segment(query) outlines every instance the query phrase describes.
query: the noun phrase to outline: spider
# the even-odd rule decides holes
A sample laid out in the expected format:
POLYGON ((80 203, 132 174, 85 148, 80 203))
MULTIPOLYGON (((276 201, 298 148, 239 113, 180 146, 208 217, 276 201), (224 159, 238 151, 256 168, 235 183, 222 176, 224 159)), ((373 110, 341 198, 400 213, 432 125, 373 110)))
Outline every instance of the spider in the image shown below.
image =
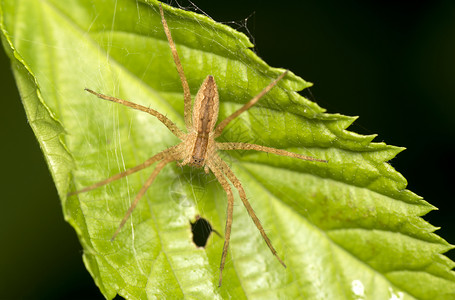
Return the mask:
POLYGON ((285 263, 278 255, 253 209, 248 201, 242 184, 227 164, 220 157, 217 153, 218 150, 254 150, 311 161, 323 162, 327 161, 282 150, 249 143, 225 142, 218 142, 214 139, 220 136, 226 126, 243 112, 257 103, 259 99, 271 90, 279 81, 285 77, 288 71, 284 72, 267 86, 257 95, 239 109, 215 126, 217 121, 219 108, 219 97, 216 83, 213 76, 208 75, 202 84, 195 98, 193 109, 191 109, 192 100, 188 83, 167 23, 165 19, 161 4, 159 8, 162 23, 183 88, 184 98, 184 119, 187 132, 182 131, 169 119, 158 111, 121 99, 101 94, 86 88, 85 90, 99 98, 121 104, 137 110, 145 112, 155 117, 165 125, 174 135, 180 139, 180 143, 154 155, 141 164, 87 187, 69 194, 72 195, 87 192, 134 173, 146 168, 158 161, 157 165, 138 193, 112 237, 111 242, 116 237, 129 218, 139 201, 144 195, 162 169, 169 163, 175 161, 180 161, 179 166, 189 165, 198 168, 204 168, 205 173, 212 172, 223 188, 227 196, 227 214, 225 228, 225 239, 220 263, 219 286, 222 282, 222 274, 225 264, 230 239, 233 217, 234 197, 229 180, 237 190, 246 209, 270 250, 282 265, 286 267, 285 263))

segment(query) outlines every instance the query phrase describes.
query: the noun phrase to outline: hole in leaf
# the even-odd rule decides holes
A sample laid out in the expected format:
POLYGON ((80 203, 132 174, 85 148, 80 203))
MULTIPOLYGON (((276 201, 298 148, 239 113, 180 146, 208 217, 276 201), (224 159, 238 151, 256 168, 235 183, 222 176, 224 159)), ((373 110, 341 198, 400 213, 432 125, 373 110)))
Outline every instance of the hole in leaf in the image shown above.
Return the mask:
POLYGON ((191 229, 193 233, 193 241, 196 245, 198 247, 205 247, 207 243, 208 238, 209 238, 211 233, 213 232, 220 236, 220 235, 217 231, 213 229, 209 221, 199 216, 196 216, 196 220, 194 223, 190 222, 191 226, 191 229))

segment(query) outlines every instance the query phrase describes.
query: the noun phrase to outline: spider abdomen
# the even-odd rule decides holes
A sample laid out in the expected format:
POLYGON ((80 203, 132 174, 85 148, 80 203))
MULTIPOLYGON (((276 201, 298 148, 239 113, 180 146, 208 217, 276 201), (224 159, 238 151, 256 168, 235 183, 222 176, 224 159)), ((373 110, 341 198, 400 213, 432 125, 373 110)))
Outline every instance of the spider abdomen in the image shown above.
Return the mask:
POLYGON ((193 147, 189 164, 198 167, 204 166, 209 144, 210 134, 214 128, 218 117, 219 103, 219 98, 216 84, 213 76, 208 75, 202 84, 196 96, 192 115, 193 123, 192 127, 194 131, 195 137, 194 143, 192 143, 193 147))

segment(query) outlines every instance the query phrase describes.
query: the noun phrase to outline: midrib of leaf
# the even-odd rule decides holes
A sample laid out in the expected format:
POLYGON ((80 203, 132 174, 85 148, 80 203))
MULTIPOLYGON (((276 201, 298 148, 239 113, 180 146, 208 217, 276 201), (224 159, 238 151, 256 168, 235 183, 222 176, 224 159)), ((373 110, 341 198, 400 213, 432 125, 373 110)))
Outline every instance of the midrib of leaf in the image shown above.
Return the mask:
MULTIPOLYGON (((64 146, 60 141, 62 131, 58 122, 62 123, 67 133, 66 140, 80 170, 74 174, 76 183, 83 186, 94 178, 102 179, 116 170, 99 170, 105 162, 87 163, 100 157, 94 143, 109 155, 112 148, 109 144, 96 143, 96 139, 86 132, 79 133, 81 138, 71 129, 83 124, 84 112, 91 118, 100 118, 98 111, 106 110, 109 106, 88 97, 81 92, 87 82, 92 82, 109 92, 113 86, 120 95, 128 95, 137 102, 144 98, 134 88, 148 95, 153 106, 171 114, 172 120, 181 120, 181 116, 175 112, 182 112, 182 105, 175 101, 173 110, 158 96, 164 96, 138 80, 140 72, 132 72, 128 65, 123 65, 121 60, 110 60, 102 77, 88 63, 81 74, 86 77, 82 80, 77 79, 71 84, 66 84, 66 78, 73 79, 65 61, 70 58, 62 50, 71 51, 78 41, 82 51, 89 49, 87 57, 80 62, 94 62, 93 56, 103 52, 95 40, 80 43, 87 35, 83 25, 83 21, 93 20, 93 16, 69 16, 68 11, 89 12, 93 7, 78 1, 58 2, 49 1, 33 2, 33 9, 28 1, 21 1, 17 16, 14 22, 16 30, 8 30, 2 17, 2 36, 5 47, 12 58, 13 65, 26 68, 15 73, 30 122, 44 152, 64 205, 65 216, 75 228, 85 249, 84 261, 95 280, 107 297, 112 297, 118 292, 125 296, 136 297, 152 296, 167 291, 175 296, 169 289, 163 288, 158 278, 164 274, 159 272, 148 277, 138 278, 132 276, 129 263, 119 269, 109 255, 113 251, 124 251, 135 250, 128 247, 128 237, 132 230, 125 230, 124 244, 114 244, 104 243, 103 239, 108 240, 110 233, 123 213, 125 206, 123 202, 113 210, 114 204, 106 206, 112 211, 88 206, 98 199, 115 199, 125 195, 125 186, 119 183, 90 195, 82 195, 80 199, 64 200, 68 185, 68 175, 73 167, 67 158, 62 164, 58 157, 69 157, 64 146), (37 14, 40 10, 47 22, 45 28, 33 43, 35 37, 27 37, 27 30, 19 32, 21 21, 21 13, 30 18, 31 13, 37 14), (41 109, 43 118, 52 125, 52 139, 47 139, 46 131, 34 118, 35 114, 29 102, 41 109), (92 222, 103 212, 110 213, 109 217, 102 217, 112 223, 104 227, 96 227, 92 222), (37 63, 42 52, 48 58, 47 64, 54 69, 52 73, 46 73, 46 68, 40 68, 43 62, 37 63), (13 35, 18 43, 17 47, 24 55, 22 60, 8 34, 13 35), (53 56, 60 59, 63 54, 63 60, 53 63, 49 58, 53 56), (28 51, 26 45, 42 47, 38 53, 32 46, 28 51), (71 35, 71 38, 56 34, 57 31, 71 35), (71 124, 71 118, 77 116, 81 119, 71 124), (61 40, 66 40, 68 48, 64 48, 61 40), (33 95, 32 103, 25 95, 33 95), (63 98, 68 98, 74 101, 65 103, 63 98), (53 18, 60 18, 59 22, 53 23, 53 18), (51 74, 57 74, 51 82, 51 74), (33 80, 26 81, 30 74, 33 80), (145 289, 139 285, 147 283, 145 289), (43 36, 45 41, 38 42, 43 36), (87 171, 81 170, 82 164, 87 171), (70 110, 65 111, 69 103, 70 110)), ((310 269, 314 265, 312 259, 318 260, 318 247, 312 251, 300 251, 299 247, 310 240, 305 233, 327 236, 330 231, 313 225, 311 231, 296 233, 300 238, 294 240, 292 235, 280 240, 280 232, 289 229, 284 222, 295 213, 282 199, 275 196, 270 201, 277 209, 287 212, 271 218, 270 210, 263 209, 261 202, 256 202, 255 208, 268 228, 272 228, 272 238, 278 249, 285 253, 301 253, 293 258, 297 262, 289 273, 285 273, 270 254, 246 215, 243 207, 236 207, 235 228, 238 236, 233 235, 231 247, 234 267, 225 271, 225 281, 222 289, 214 289, 219 261, 221 242, 214 239, 202 257, 200 251, 196 253, 188 243, 184 248, 186 255, 193 257, 195 262, 205 257, 205 262, 198 268, 213 276, 210 280, 204 279, 202 283, 207 283, 203 292, 197 290, 196 286, 185 286, 185 281, 179 273, 175 259, 180 259, 184 252, 169 252, 162 248, 161 252, 171 256, 167 258, 168 264, 175 272, 172 280, 177 281, 180 295, 200 297, 204 295, 227 296, 226 292, 235 286, 239 287, 236 297, 252 296, 253 297, 303 295, 316 298, 325 295, 350 297, 350 281, 359 270, 353 270, 352 274, 345 274, 343 270, 327 264, 321 266, 327 269, 331 268, 343 276, 344 281, 330 280, 331 276, 322 272, 319 276, 327 275, 326 279, 319 282, 308 273, 299 274, 301 269, 310 269), (263 261, 259 263, 249 260, 242 259, 244 250, 249 247, 250 253, 257 254, 263 261), (243 230, 251 233, 252 240, 256 239, 256 243, 250 245, 238 239, 243 230), (248 268, 253 264, 257 275, 248 277, 248 268), (285 252, 285 244, 296 244, 285 252), (260 272, 264 267, 268 272, 260 272)), ((246 156, 242 161, 256 162, 258 157, 267 157, 266 165, 281 166, 280 174, 289 169, 304 173, 314 174, 315 178, 330 178, 347 185, 356 184, 346 179, 345 162, 350 162, 350 154, 361 154, 363 165, 367 162, 376 168, 381 181, 361 188, 375 191, 393 199, 422 207, 419 213, 408 213, 413 220, 433 208, 415 195, 405 189, 407 183, 402 176, 384 162, 396 155, 402 149, 378 143, 370 143, 374 136, 362 136, 345 130, 355 119, 338 115, 321 114, 317 115, 310 108, 323 112, 315 105, 290 91, 284 99, 282 89, 276 89, 262 102, 263 108, 255 109, 244 116, 246 125, 239 122, 230 127, 224 138, 236 130, 241 131, 267 124, 267 129, 271 132, 276 132, 283 125, 273 119, 280 114, 279 108, 287 109, 298 107, 295 102, 305 107, 285 113, 294 116, 289 121, 290 128, 296 128, 291 132, 275 135, 272 140, 264 136, 257 136, 269 146, 292 147, 302 151, 310 151, 311 155, 330 159, 328 166, 319 166, 313 163, 289 162, 289 160, 261 155, 246 156), (259 118, 254 116, 265 110, 266 114, 259 118), (307 125, 305 132, 299 132, 298 127, 304 128, 303 124, 307 125), (307 135, 312 135, 312 139, 308 139, 307 135)), ((187 32, 198 33, 197 29, 188 30, 186 26, 204 25, 205 32, 210 34, 209 39, 221 38, 221 33, 226 29, 226 36, 237 37, 240 44, 229 44, 240 47, 227 53, 243 56, 245 60, 236 60, 236 64, 247 62, 252 64, 246 67, 251 82, 245 89, 241 85, 243 77, 229 78, 219 70, 216 78, 220 78, 220 95, 228 101, 233 94, 223 85, 229 82, 239 82, 235 87, 236 102, 243 103, 271 80, 280 70, 270 68, 245 47, 250 45, 245 36, 237 34, 223 26, 213 24, 205 17, 194 17, 192 13, 175 10, 172 14, 168 11, 169 22, 179 48, 185 52, 199 49, 186 43, 187 32), (182 25, 172 27, 173 22, 182 25), (181 47, 183 41, 188 48, 181 47)), ((428 254, 434 257, 433 267, 426 271, 431 283, 422 284, 415 290, 408 286, 405 279, 395 276, 387 276, 375 271, 369 275, 382 278, 380 283, 368 287, 372 289, 380 289, 372 295, 390 297, 390 292, 386 287, 404 289, 418 297, 432 299, 441 286, 449 293, 453 292, 453 273, 448 271, 454 263, 437 254, 451 248, 446 242, 432 233, 435 228, 421 220, 424 230, 415 230, 415 237, 435 244, 428 246, 428 254), (447 280, 435 282, 434 276, 447 280), (430 286, 434 283, 438 283, 438 290, 430 286)), ((136 213, 136 235, 140 246, 153 248, 147 242, 149 235, 144 229, 150 213, 155 214, 153 207, 177 208, 177 211, 164 210, 168 218, 190 217, 184 209, 170 205, 164 206, 156 206, 159 198, 149 196, 147 201, 136 213)), ((130 122, 134 125, 132 129, 149 127, 155 143, 159 140, 161 145, 171 145, 173 140, 168 133, 163 133, 163 127, 151 121, 146 121, 132 113, 123 116, 125 109, 115 107, 115 116, 121 124, 130 122)), ((117 142, 127 146, 122 148, 124 158, 130 154, 135 157, 128 157, 127 166, 133 166, 144 154, 144 148, 153 153, 161 148, 150 142, 143 143, 141 137, 134 133, 130 134, 136 147, 131 147, 123 134, 118 139, 115 127, 112 136, 117 142)), ((213 211, 202 209, 215 198, 216 213, 206 214, 216 224, 223 228, 225 200, 225 196, 216 184, 210 184, 205 188, 213 198, 203 196, 198 206, 200 212, 213 211)), ((235 166, 239 163, 248 168, 248 163, 235 161, 233 165, 247 190, 262 180, 252 180, 242 167, 235 166)), ((171 171, 165 171, 157 182, 157 186, 164 187, 173 178, 181 173, 175 166, 171 171)), ((306 83, 297 77, 291 77, 291 81, 284 81, 281 87, 296 90, 303 88, 306 83)), ((138 9, 144 12, 143 18, 149 17, 159 33, 161 29, 157 15, 146 15, 157 11, 156 7, 147 11, 147 6, 142 6, 138 9)), ((209 73, 194 66, 186 69, 194 82, 198 82, 209 73)), ((345 264, 350 260, 364 262, 347 250, 333 252, 344 257, 338 262, 345 264)), ((186 241, 189 237, 182 224, 176 227, 176 242, 186 241)), ((137 190, 146 175, 132 177, 129 182, 131 193, 137 190)), ((147 251, 139 251, 131 258, 138 264, 150 266, 143 258, 147 251)), ((223 101, 221 109, 225 115, 237 108, 240 104, 227 104, 223 101)), ((267 191, 264 195, 249 193, 251 199, 267 199, 276 188, 267 191)), ((304 226, 308 221, 305 215, 297 215, 302 224, 296 226, 304 226)), ((208 56, 209 50, 195 51, 197 55, 208 56)), ((115 57, 115 47, 111 44, 109 49, 111 57, 115 57)), ((172 88, 177 91, 182 88, 176 80, 172 88)), ((120 32, 113 28, 108 36, 113 37, 120 32)), ((113 154, 111 159, 119 165, 119 157, 113 154)), ((107 133, 100 136, 106 138, 112 135, 107 125, 107 133)), ((155 217, 153 227, 156 232, 159 218, 155 217)), ((100 126, 94 121, 93 126, 87 128, 98 130, 100 126)), ((191 65, 191 61, 183 56, 184 65, 191 65)), ((158 187, 152 187, 151 193, 159 192, 158 187)), ((301 199, 300 207, 305 208, 305 199, 301 199)), ((2 1, 2 8, 8 6, 8 1, 2 1)), ((121 259, 128 263, 129 256, 127 255, 121 259)), ((192 84, 193 90, 198 88, 199 83, 192 84)), ((321 193, 325 193, 324 187, 319 183, 321 193)), ((285 193, 288 187, 282 184, 281 188, 285 193)), ((129 2, 118 1, 119 7, 129 2)), ((168 48, 162 56, 170 56, 168 48)), ((401 276, 415 276, 400 272, 401 276)), ((261 176, 270 175, 259 171, 261 176)), ((360 198, 355 204, 362 205, 360 198)), ((160 254, 149 259, 158 259, 160 254)), ((168 67, 173 70, 171 60, 168 67)), ((13 2, 9 2, 10 7, 14 7, 13 2)), ((127 47, 131 41, 121 46, 127 47)), ((77 71, 77 65, 73 64, 73 68, 77 71)), ((171 77, 177 78, 175 71, 171 77)), ((121 26, 127 23, 117 22, 121 26)), ((118 19, 124 16, 117 14, 118 19)), ((235 67, 231 70, 235 75, 235 67)), ((130 45, 135 45, 134 39, 130 45)), ((118 129, 123 130, 123 124, 118 129)), ((309 187, 303 183, 303 188, 309 187)), ((9 9, 10 14, 15 10, 9 9)))

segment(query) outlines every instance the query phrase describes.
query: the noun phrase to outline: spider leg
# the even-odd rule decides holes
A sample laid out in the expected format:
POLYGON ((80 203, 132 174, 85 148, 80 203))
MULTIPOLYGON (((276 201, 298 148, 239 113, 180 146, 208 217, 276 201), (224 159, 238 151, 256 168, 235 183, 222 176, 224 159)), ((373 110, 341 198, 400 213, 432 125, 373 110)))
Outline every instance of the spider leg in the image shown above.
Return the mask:
POLYGON ((214 157, 217 165, 220 165, 223 172, 226 176, 233 184, 238 191, 241 199, 248 213, 252 219, 257 228, 260 232, 264 240, 272 253, 286 269, 286 265, 278 255, 266 233, 260 221, 256 215, 248 200, 247 199, 246 194, 241 183, 226 163, 222 159, 218 157, 214 157))
POLYGON ((213 164, 209 164, 209 168, 210 168, 221 185, 225 191, 227 195, 228 202, 227 211, 226 223, 225 228, 225 240, 221 260, 220 266, 219 287, 221 286, 222 280, 222 274, 224 267, 228 249, 230 238, 231 230, 233 219, 233 215, 234 199, 232 191, 229 182, 225 178, 222 172, 213 164))
POLYGON ((326 163, 329 161, 310 157, 311 156, 306 156, 291 152, 285 150, 267 147, 261 145, 245 143, 233 143, 235 142, 220 143, 216 143, 217 150, 254 150, 284 156, 310 161, 322 162, 326 163))
POLYGON ((177 127, 178 126, 165 116, 159 112, 155 110, 135 103, 125 100, 95 92, 95 91, 86 88, 84 89, 99 98, 117 103, 148 113, 155 117, 161 122, 176 136, 180 139, 183 140, 185 133, 177 127))
POLYGON ((116 237, 129 218, 139 201, 144 195, 155 179, 161 170, 169 163, 178 159, 177 157, 171 157, 173 158, 168 158, 161 161, 154 170, 150 176, 144 184, 136 196, 133 202, 125 215, 116 231, 115 232, 111 239, 112 242, 116 237))
POLYGON ((160 11, 161 19, 166 36, 172 53, 173 59, 175 64, 182 84, 184 95, 184 119, 188 132, 192 125, 191 114, 191 95, 188 83, 184 73, 183 67, 180 61, 176 47, 171 35, 169 28, 165 19, 163 9, 161 3, 159 7, 160 11))
POLYGON ((260 99, 262 97, 272 89, 288 72, 289 71, 285 71, 277 78, 267 86, 258 94, 254 97, 252 99, 239 109, 226 118, 221 122, 218 125, 215 129, 215 134, 214 136, 215 138, 220 136, 223 130, 231 121, 237 117, 243 112, 247 110, 258 102, 260 99))
POLYGON ((90 191, 97 188, 105 185, 122 178, 128 176, 141 170, 164 158, 166 156, 178 149, 181 144, 177 145, 169 148, 163 151, 158 153, 137 166, 133 167, 106 179, 84 188, 80 190, 68 193, 67 196, 70 196, 90 191))

